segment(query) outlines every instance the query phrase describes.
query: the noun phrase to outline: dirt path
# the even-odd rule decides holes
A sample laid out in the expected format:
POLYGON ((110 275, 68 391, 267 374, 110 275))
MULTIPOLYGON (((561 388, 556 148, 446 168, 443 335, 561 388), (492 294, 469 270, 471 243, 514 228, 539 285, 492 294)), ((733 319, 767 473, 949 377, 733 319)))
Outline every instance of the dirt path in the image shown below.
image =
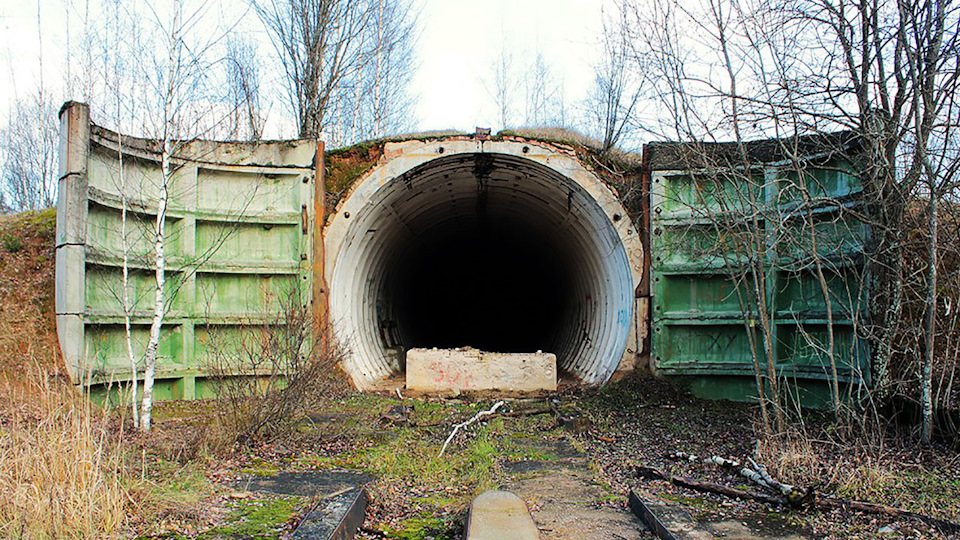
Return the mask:
POLYGON ((553 441, 532 440, 525 442, 534 450, 547 451, 560 459, 505 462, 503 466, 510 478, 507 488, 514 492, 526 502, 539 529, 542 540, 607 540, 611 539, 626 540, 653 538, 632 513, 621 505, 618 498, 595 481, 586 456, 578 451, 567 440, 553 441))
POLYGON ((608 492, 590 481, 588 476, 579 471, 567 471, 549 472, 545 471, 517 481, 514 490, 527 504, 544 540, 570 540, 574 539, 595 540, 652 538, 639 521, 627 510, 601 504, 608 492))

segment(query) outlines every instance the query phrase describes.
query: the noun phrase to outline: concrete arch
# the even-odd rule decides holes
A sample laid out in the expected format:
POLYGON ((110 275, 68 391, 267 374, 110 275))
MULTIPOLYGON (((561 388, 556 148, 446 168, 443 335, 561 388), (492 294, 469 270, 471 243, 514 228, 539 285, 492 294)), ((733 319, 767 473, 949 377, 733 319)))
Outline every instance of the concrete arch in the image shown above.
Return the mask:
POLYGON ((635 291, 643 273, 643 246, 638 231, 614 193, 571 152, 545 143, 524 140, 484 141, 465 139, 387 143, 379 163, 356 182, 326 224, 324 265, 331 322, 349 351, 344 367, 361 390, 402 368, 402 351, 413 346, 472 346, 488 350, 544 350, 556 353, 560 367, 589 385, 604 384, 618 367, 630 366, 637 351, 638 327, 646 322, 635 310, 635 291))

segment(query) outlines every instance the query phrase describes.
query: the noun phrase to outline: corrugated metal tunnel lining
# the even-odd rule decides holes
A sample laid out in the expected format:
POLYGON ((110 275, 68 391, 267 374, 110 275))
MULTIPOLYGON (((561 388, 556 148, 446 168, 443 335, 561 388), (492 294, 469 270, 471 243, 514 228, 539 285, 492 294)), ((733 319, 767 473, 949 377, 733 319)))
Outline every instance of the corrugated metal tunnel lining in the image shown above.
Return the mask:
POLYGON ((418 347, 473 347, 496 352, 529 352, 540 350, 556 353, 560 367, 589 383, 604 383, 620 362, 630 337, 634 284, 629 258, 616 225, 629 219, 622 213, 609 214, 577 181, 528 157, 500 153, 468 152, 437 156, 394 177, 369 183, 363 205, 345 203, 337 211, 345 232, 336 257, 330 288, 330 312, 339 334, 353 353, 347 367, 361 388, 400 369, 395 351, 418 347))

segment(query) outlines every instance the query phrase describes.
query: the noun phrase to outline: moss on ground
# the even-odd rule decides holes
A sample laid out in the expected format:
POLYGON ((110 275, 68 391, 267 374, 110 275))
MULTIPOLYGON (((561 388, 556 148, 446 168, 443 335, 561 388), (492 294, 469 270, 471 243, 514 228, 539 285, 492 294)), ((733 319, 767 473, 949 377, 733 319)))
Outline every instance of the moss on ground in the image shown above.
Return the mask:
POLYGON ((279 464, 267 461, 260 458, 256 457, 247 462, 247 464, 241 469, 241 473, 256 476, 274 476, 282 470, 279 464))
POLYGON ((225 523, 198 536, 201 540, 240 539, 269 539, 280 538, 288 531, 291 521, 302 513, 305 501, 302 497, 284 496, 275 496, 271 498, 240 500, 231 503, 230 514, 225 523))
POLYGON ((462 525, 459 519, 451 516, 423 516, 409 519, 403 522, 399 527, 387 528, 382 531, 386 537, 407 540, 458 540, 461 536, 462 525))

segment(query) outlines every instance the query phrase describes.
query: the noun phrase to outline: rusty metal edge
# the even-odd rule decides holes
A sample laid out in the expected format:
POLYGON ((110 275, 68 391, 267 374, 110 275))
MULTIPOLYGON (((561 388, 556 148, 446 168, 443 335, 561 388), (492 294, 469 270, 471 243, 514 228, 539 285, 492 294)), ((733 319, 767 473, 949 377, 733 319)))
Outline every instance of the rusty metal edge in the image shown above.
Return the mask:
POLYGON ((629 490, 628 505, 633 514, 639 518, 643 524, 649 528, 656 536, 662 540, 679 540, 674 534, 669 531, 647 505, 645 501, 638 496, 633 490, 629 490))
POLYGON ((320 354, 325 354, 327 350, 329 337, 328 332, 329 309, 327 287, 325 276, 325 237, 324 233, 326 196, 325 175, 324 142, 318 139, 316 148, 313 205, 313 225, 312 238, 313 242, 312 281, 312 304, 316 339, 320 339, 319 348, 320 354))

